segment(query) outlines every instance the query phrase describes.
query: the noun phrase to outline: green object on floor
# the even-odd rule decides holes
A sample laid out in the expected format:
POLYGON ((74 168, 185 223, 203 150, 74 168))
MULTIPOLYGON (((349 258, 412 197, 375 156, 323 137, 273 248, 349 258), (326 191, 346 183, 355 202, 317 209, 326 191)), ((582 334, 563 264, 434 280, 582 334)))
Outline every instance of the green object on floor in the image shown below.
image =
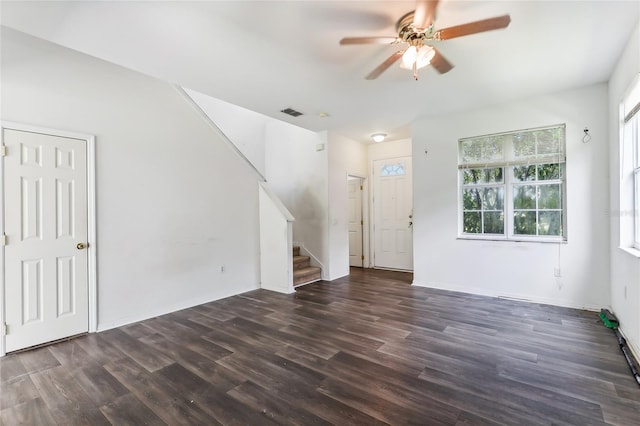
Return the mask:
POLYGON ((609 311, 606 309, 602 309, 600 313, 599 312, 599 316, 606 327, 612 329, 617 329, 619 325, 617 318, 609 311))

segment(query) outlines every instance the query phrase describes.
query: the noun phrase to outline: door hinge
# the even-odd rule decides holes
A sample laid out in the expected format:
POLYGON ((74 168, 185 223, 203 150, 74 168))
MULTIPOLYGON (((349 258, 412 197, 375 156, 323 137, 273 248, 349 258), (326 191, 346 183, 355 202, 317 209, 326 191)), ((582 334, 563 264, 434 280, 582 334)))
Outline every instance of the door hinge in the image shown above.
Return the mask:
POLYGON ((2 234, 0 238, 0 246, 6 246, 7 244, 7 238, 6 234, 2 234))
POLYGON ((362 254, 361 259, 364 260, 364 255, 363 256, 362 254))
POLYGON ((7 155, 7 150, 6 145, 0 145, 0 156, 3 157, 7 155))
POLYGON ((363 220, 361 220, 361 225, 363 225, 363 220))
POLYGON ((6 336, 7 334, 8 336, 8 325, 5 323, 4 322, 2 329, 2 334, 6 336))
POLYGON ((363 190, 363 185, 360 185, 360 190, 363 190))

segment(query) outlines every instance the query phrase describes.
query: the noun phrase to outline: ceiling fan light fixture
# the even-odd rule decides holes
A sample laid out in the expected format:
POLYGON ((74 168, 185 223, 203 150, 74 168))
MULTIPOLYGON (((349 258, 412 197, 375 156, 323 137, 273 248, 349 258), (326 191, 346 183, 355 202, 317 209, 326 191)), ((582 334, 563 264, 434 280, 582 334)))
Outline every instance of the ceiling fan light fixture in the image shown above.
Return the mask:
POLYGON ((387 135, 386 133, 375 133, 371 135, 371 139, 372 138, 374 142, 383 142, 387 135))
POLYGON ((433 47, 426 45, 424 45, 418 48, 415 46, 410 46, 405 52, 402 57, 402 61, 400 67, 404 69, 412 70, 415 64, 417 69, 423 68, 430 64, 431 61, 435 55, 435 51, 433 47))
POLYGON ((437 42, 494 30, 504 29, 509 26, 511 19, 508 14, 445 28, 436 29, 434 21, 437 13, 438 0, 416 0, 416 9, 405 14, 396 23, 397 36, 347 37, 340 40, 340 45, 369 44, 407 44, 408 48, 398 50, 381 63, 365 77, 369 81, 377 78, 399 60, 401 68, 412 70, 414 79, 418 81, 418 69, 430 64, 439 74, 445 74, 454 67, 441 53, 424 43, 437 42))

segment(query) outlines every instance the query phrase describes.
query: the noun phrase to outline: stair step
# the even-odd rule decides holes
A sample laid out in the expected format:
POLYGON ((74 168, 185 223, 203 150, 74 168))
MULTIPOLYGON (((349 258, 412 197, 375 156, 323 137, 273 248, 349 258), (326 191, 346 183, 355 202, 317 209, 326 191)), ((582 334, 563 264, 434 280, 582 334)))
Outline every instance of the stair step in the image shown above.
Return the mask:
POLYGON ((294 286, 319 280, 321 279, 321 268, 312 266, 309 266, 295 270, 294 269, 293 276, 293 282, 294 286))
POLYGON ((296 255, 294 256, 293 257, 293 267, 294 271, 297 270, 310 266, 310 257, 308 256, 304 256, 296 255))
POLYGON ((300 254, 300 247, 298 246, 293 246, 293 255, 295 256, 299 256, 300 254))

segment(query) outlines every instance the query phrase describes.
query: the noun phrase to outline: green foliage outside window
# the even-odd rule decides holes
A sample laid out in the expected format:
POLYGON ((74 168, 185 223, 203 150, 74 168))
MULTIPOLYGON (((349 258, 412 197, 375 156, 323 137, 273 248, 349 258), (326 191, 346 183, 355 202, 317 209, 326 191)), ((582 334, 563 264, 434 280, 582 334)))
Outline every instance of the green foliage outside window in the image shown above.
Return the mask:
MULTIPOLYGON (((512 194, 513 230, 514 235, 543 236, 563 236, 562 209, 562 191, 563 163, 550 163, 549 164, 514 166, 511 170, 513 174, 512 194)), ((463 187, 462 192, 463 222, 463 234, 505 234, 504 176, 505 168, 501 167, 488 168, 462 169, 463 187)))
POLYGON ((462 233, 481 236, 489 234, 509 239, 513 236, 536 237, 542 236, 565 237, 566 230, 564 206, 565 176, 565 125, 547 127, 465 138, 459 140, 460 197, 462 233))
POLYGON ((482 169, 464 169, 463 174, 463 185, 468 186, 463 189, 463 232, 475 234, 504 234, 504 168, 484 168, 482 169))
POLYGON ((563 177, 563 165, 558 163, 543 164, 513 167, 514 182, 528 182, 525 184, 515 183, 513 187, 513 194, 514 234, 521 235, 538 235, 563 236, 562 215, 562 188, 561 183, 555 183, 563 177))

